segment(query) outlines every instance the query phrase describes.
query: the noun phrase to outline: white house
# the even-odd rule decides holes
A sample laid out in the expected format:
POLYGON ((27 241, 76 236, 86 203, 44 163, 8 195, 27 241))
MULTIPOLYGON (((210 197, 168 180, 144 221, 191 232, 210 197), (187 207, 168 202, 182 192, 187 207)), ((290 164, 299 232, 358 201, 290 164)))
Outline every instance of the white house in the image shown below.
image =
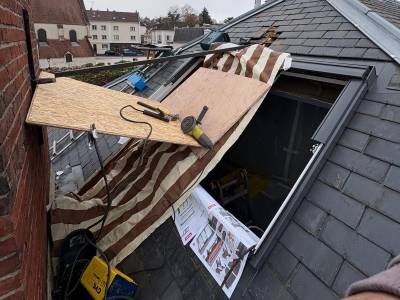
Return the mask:
POLYGON ((173 44, 174 39, 175 29, 174 25, 171 23, 166 23, 157 24, 150 29, 149 34, 150 43, 152 44, 163 45, 168 45, 173 44))
POLYGON ((97 54, 104 54, 106 50, 120 51, 125 48, 129 48, 133 44, 141 44, 141 32, 138 12, 121 12, 106 10, 108 11, 88 10, 86 12, 90 25, 90 37, 89 39, 94 49, 97 54))

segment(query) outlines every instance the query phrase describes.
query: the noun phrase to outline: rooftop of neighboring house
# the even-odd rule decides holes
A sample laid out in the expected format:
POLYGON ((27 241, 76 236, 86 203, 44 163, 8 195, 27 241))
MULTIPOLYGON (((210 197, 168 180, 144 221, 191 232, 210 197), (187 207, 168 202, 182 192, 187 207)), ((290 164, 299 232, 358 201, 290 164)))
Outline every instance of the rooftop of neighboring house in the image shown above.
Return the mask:
POLYGON ((199 37, 204 35, 204 29, 199 27, 185 27, 181 28, 177 28, 175 29, 174 40, 175 43, 186 43, 199 37))
POLYGON ((83 0, 59 0, 55 2, 47 0, 34 0, 36 1, 31 1, 32 5, 32 11, 33 19, 34 23, 54 24, 77 25, 88 25, 88 20, 85 13, 85 8, 83 0))
POLYGON ((91 10, 86 10, 87 18, 88 16, 89 21, 94 21, 115 22, 131 22, 135 23, 139 22, 139 13, 137 12, 121 12, 113 10, 108 10, 104 11, 89 9, 91 10))
MULTIPOLYGON (((322 0, 269 0, 264 4, 222 26, 221 30, 229 33, 232 41, 237 43, 241 40, 259 39, 270 26, 275 28, 278 36, 270 46, 273 50, 291 53, 295 63, 307 60, 335 65, 368 66, 376 71, 377 79, 368 85, 368 91, 361 97, 360 104, 345 125, 344 130, 325 160, 322 169, 308 182, 309 188, 293 215, 272 242, 273 248, 256 268, 249 262, 233 299, 338 299, 343 297, 348 286, 355 281, 382 271, 393 257, 400 253, 400 243, 397 237, 400 227, 400 112, 399 89, 391 88, 390 84, 396 85, 400 71, 397 54, 400 36, 396 28, 365 13, 369 9, 358 1, 355 6, 344 1, 322 0), (384 40, 381 33, 386 33, 390 40, 384 40)), ((160 238, 173 229, 174 223, 169 220, 162 225, 131 255, 119 267, 126 272, 153 266, 155 258, 160 262, 163 258, 167 261, 161 270, 139 274, 135 278, 141 286, 142 299, 159 299, 216 298, 224 298, 209 275, 190 250, 182 246, 178 237, 173 234, 167 243, 160 238), (163 247, 167 249, 165 254, 160 251, 163 247)), ((147 79, 147 88, 141 93, 127 88, 126 92, 160 101, 163 93, 186 78, 196 60, 186 59, 163 64, 155 74, 147 79)), ((398 15, 393 18, 383 13, 388 1, 372 0, 360 0, 396 25, 398 15)), ((71 147, 56 164, 60 168, 75 158, 76 147, 71 147)), ((120 90, 125 89, 125 76, 107 85, 111 89, 120 90)), ((182 52, 199 51, 198 39, 182 47, 182 52)), ((110 144, 104 140, 110 152, 118 150, 115 137, 110 144)), ((84 152, 85 161, 96 161, 95 154, 84 152)))

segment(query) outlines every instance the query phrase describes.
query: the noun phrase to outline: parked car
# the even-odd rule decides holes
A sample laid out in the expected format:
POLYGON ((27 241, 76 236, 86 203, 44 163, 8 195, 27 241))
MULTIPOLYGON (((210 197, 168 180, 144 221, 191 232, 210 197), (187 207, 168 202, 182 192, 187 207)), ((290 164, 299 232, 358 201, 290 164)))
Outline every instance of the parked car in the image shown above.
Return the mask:
POLYGON ((111 50, 106 50, 105 53, 106 56, 121 56, 121 54, 115 51, 111 50))
POLYGON ((144 52, 136 49, 123 49, 122 51, 122 55, 125 56, 143 56, 144 54, 144 52))

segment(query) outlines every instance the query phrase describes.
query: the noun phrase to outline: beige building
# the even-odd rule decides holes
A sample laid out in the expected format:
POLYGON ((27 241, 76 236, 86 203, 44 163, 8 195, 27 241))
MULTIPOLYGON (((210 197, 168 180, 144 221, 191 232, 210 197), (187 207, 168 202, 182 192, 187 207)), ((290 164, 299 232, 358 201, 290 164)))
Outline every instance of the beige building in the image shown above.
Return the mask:
POLYGON ((129 48, 132 44, 141 44, 141 31, 138 12, 123 12, 111 11, 87 10, 86 12, 90 25, 89 32, 90 30, 90 37, 89 39, 94 49, 97 54, 104 54, 106 50, 122 51, 122 49, 129 48))
POLYGON ((171 23, 162 23, 156 25, 149 30, 148 37, 148 42, 155 45, 172 45, 174 40, 175 28, 173 24, 171 23))

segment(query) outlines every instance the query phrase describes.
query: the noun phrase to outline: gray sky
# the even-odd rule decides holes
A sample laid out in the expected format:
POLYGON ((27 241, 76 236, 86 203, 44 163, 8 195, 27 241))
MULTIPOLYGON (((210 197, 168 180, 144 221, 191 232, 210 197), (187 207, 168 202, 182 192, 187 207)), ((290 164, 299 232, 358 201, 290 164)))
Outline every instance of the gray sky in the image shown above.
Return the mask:
POLYGON ((103 10, 107 9, 119 11, 138 11, 142 17, 147 16, 152 18, 166 15, 169 7, 176 5, 181 6, 185 4, 189 4, 199 12, 205 6, 208 10, 212 18, 216 19, 218 21, 222 21, 227 17, 231 16, 235 17, 253 8, 254 6, 254 0, 84 0, 87 9, 91 8, 96 9, 103 10))

